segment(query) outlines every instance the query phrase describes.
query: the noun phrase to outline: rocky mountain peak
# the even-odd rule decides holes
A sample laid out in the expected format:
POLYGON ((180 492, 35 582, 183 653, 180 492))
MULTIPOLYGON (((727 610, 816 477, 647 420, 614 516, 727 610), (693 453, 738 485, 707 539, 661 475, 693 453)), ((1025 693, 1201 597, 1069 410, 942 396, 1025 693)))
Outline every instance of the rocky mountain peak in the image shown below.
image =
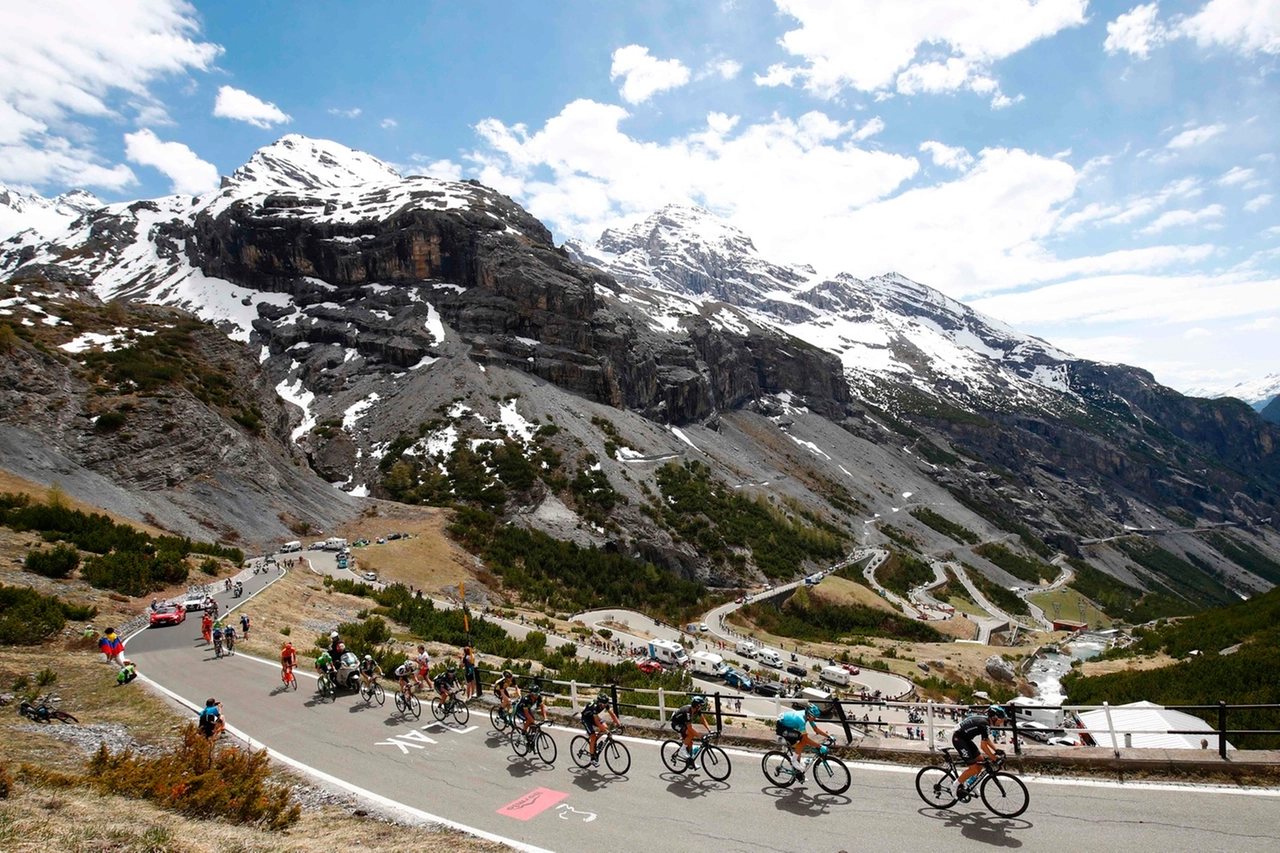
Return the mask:
POLYGON ((33 228, 43 233, 59 230, 84 213, 102 206, 102 202, 90 192, 80 189, 76 189, 52 198, 46 198, 34 192, 24 193, 0 184, 0 241, 25 229, 33 228))
POLYGON ((224 183, 244 190, 255 191, 285 189, 314 190, 324 188, 347 187, 401 180, 400 173, 374 156, 329 140, 314 139, 296 134, 289 134, 255 152, 246 163, 235 171, 224 183))

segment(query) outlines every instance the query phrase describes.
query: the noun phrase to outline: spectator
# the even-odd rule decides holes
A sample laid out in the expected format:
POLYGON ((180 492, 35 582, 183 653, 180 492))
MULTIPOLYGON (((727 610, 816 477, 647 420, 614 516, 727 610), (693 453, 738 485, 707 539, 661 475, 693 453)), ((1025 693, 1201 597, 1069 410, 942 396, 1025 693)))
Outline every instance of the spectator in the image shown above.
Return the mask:
POLYGON ((122 639, 117 635, 115 627, 108 627, 103 637, 99 639, 98 644, 100 649, 104 654, 108 662, 123 666, 124 660, 124 644, 122 639))
POLYGON ((137 677, 136 666, 131 660, 125 659, 121 669, 117 676, 117 685, 120 686, 129 683, 137 677))
POLYGON ((198 724, 200 732, 207 738, 211 738, 225 730, 225 720, 221 712, 221 704, 214 698, 209 698, 204 709, 199 713, 198 724))
POLYGON ((250 624, 250 618, 247 614, 243 614, 240 619, 242 630, 241 632, 243 639, 247 640, 249 636, 250 624))

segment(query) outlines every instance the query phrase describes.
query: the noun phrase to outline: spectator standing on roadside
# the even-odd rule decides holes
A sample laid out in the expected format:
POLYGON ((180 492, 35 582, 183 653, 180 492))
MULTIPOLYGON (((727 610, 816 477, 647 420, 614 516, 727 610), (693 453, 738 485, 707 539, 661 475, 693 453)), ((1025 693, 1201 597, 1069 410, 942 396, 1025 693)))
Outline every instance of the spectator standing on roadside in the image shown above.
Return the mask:
POLYGON ((462 660, 465 688, 465 694, 467 700, 478 696, 478 672, 475 653, 472 647, 466 645, 462 652, 462 660))
POLYGON ((213 617, 207 610, 202 616, 201 625, 202 636, 207 646, 212 640, 213 617))
POLYGON ((242 614, 240 618, 241 628, 241 633, 244 639, 247 640, 249 635, 250 625, 250 617, 246 614, 242 614))
POLYGON ((124 660, 124 644, 122 639, 118 636, 114 627, 108 627, 103 637, 98 640, 99 649, 104 653, 107 661, 122 667, 124 660))

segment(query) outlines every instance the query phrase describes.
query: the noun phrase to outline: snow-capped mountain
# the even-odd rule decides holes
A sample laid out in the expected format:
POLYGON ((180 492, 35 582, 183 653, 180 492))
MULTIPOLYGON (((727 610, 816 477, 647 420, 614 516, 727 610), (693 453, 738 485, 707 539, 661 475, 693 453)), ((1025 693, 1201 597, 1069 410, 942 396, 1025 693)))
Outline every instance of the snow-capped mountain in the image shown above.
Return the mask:
POLYGON ((82 214, 102 206, 102 202, 90 193, 79 189, 48 199, 34 193, 24 194, 0 184, 0 241, 29 227, 40 233, 51 233, 61 230, 82 214))
POLYGON ((1260 411, 1280 394, 1280 373, 1273 373, 1260 378, 1241 382, 1226 388, 1201 388, 1188 392, 1189 396, 1210 398, 1231 397, 1244 401, 1260 411))
POLYGON ((742 309, 746 316, 839 355, 852 384, 867 398, 884 404, 884 384, 906 382, 920 390, 963 405, 979 399, 986 405, 1015 405, 1028 402, 1052 403, 1071 391, 1065 366, 1073 356, 896 273, 864 280, 845 274, 826 279, 807 266, 775 263, 761 256, 749 237, 713 213, 698 207, 671 204, 627 230, 607 230, 593 246, 570 241, 565 248, 580 261, 594 264, 620 280, 647 290, 655 322, 672 311, 693 310, 681 303, 724 302, 742 309))

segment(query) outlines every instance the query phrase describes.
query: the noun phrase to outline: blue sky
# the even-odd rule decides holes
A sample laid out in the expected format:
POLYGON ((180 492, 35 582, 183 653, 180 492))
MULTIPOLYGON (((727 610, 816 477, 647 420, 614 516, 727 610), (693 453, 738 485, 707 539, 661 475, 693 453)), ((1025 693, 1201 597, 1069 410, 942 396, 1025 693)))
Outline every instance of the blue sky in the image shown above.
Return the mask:
POLYGON ((865 276, 896 270, 1082 356, 1137 364, 1177 389, 1221 389, 1280 370, 1280 166, 1276 160, 1280 115, 1280 0, 1184 0, 1180 2, 783 0, 402 4, 27 0, 8 3, 0 47, 0 182, 49 195, 82 185, 106 200, 201 192, 285 132, 327 138, 370 152, 402 170, 481 179, 518 199, 562 238, 594 239, 603 228, 631 222, 672 200, 701 203, 742 227, 767 257, 865 276))

